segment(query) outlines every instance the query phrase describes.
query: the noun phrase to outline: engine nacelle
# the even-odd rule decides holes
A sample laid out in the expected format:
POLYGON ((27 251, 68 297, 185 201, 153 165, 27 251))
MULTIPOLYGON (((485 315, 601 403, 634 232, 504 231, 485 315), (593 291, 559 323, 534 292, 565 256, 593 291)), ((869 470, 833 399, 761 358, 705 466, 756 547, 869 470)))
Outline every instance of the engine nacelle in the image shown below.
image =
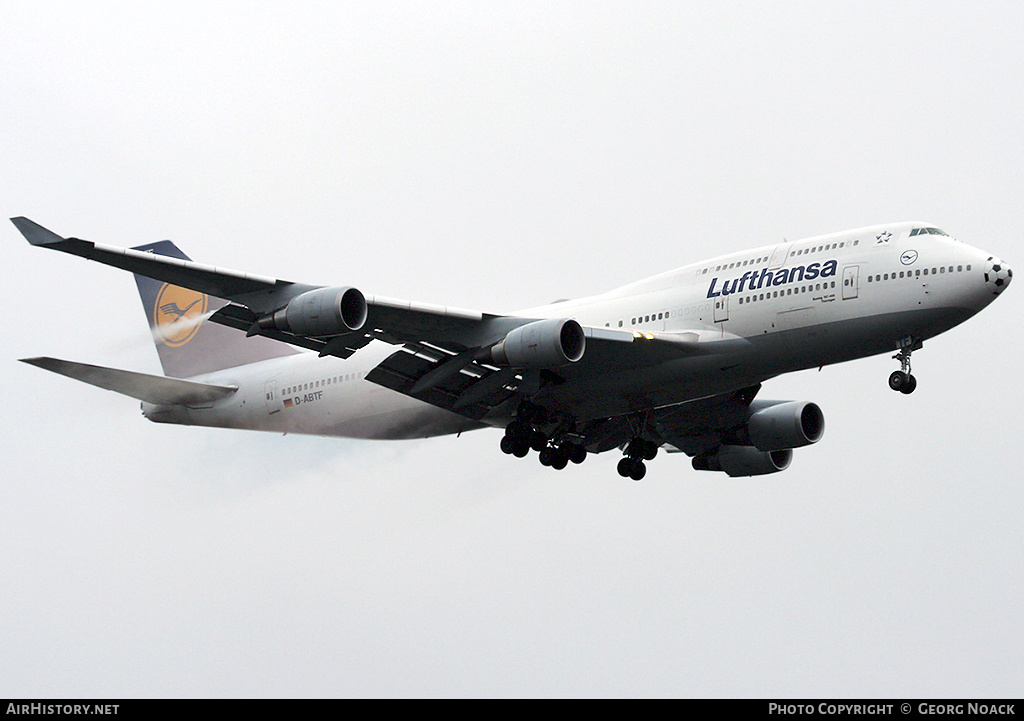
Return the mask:
POLYGON ((694 457, 692 463, 694 470, 722 471, 731 477, 743 477, 769 474, 785 470, 791 464, 793 451, 789 449, 765 452, 749 446, 729 446, 723 445, 714 453, 694 457))
POLYGON ((579 323, 571 319, 550 319, 532 322, 514 329, 500 342, 491 349, 491 359, 498 364, 515 368, 542 369, 557 367, 580 360, 585 352, 585 334, 579 323))
POLYGON ((750 407, 752 412, 747 423, 747 430, 751 444, 761 451, 775 451, 800 447, 815 443, 821 439, 824 429, 824 415, 815 403, 803 401, 781 402, 753 402, 750 407))
POLYGON ((289 301, 285 307, 258 320, 260 328, 280 330, 302 336, 328 336, 359 330, 367 319, 367 304, 364 296, 358 289, 351 287, 327 287, 305 292, 289 301))

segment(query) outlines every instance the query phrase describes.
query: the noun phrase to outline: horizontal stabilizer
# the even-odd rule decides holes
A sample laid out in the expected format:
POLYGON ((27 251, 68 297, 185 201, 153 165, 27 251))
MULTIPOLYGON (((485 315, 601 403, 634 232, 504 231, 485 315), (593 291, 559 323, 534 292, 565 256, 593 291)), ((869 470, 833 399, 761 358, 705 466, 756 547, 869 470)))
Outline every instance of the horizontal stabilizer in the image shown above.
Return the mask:
POLYGON ((102 388, 113 391, 150 403, 164 405, 194 405, 207 404, 234 394, 238 388, 231 386, 220 386, 189 381, 67 361, 46 357, 20 359, 26 363, 102 388))

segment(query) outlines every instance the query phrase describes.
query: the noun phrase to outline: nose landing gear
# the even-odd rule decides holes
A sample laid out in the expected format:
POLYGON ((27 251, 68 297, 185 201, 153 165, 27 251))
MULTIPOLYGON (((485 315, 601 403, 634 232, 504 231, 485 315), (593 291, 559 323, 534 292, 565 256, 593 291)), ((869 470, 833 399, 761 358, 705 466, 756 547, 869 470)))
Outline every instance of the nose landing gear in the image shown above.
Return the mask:
POLYGON ((913 393, 917 386, 917 380, 911 373, 911 351, 922 348, 922 343, 911 338, 907 338, 901 344, 898 352, 893 358, 901 362, 901 370, 893 372, 889 377, 889 386, 892 390, 907 394, 913 393))

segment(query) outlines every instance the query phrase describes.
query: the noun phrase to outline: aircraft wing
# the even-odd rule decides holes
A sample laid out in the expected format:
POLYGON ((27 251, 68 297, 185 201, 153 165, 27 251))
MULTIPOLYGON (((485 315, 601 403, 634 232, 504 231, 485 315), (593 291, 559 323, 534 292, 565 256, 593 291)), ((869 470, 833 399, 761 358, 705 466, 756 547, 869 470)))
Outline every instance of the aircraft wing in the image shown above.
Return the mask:
POLYGON ((344 359, 375 339, 402 346, 369 374, 366 379, 477 420, 515 394, 533 396, 544 386, 642 367, 678 358, 721 350, 724 342, 733 346, 747 342, 716 329, 702 328, 684 332, 638 333, 604 327, 583 327, 571 319, 543 319, 495 314, 375 296, 366 296, 352 288, 327 288, 225 269, 137 250, 106 246, 75 238, 64 238, 21 216, 11 220, 32 245, 65 252, 231 301, 211 317, 214 322, 344 359), (540 323, 549 331, 560 322, 574 334, 585 351, 578 360, 549 362, 542 357, 518 361, 508 346, 514 345, 528 356, 551 332, 537 340, 531 335, 540 323), (351 298, 353 320, 344 317, 344 298, 351 298), (324 322, 332 310, 339 318, 324 322))
POLYGON ((297 295, 317 287, 216 267, 147 252, 104 245, 76 238, 64 238, 24 217, 10 219, 31 245, 72 254, 135 273, 218 297, 242 303, 256 310, 266 312, 278 307, 297 295))
MULTIPOLYGON (((162 281, 232 301, 235 305, 214 316, 213 320, 250 331, 258 318, 286 306, 291 299, 324 286, 304 284, 245 272, 236 271, 138 250, 103 245, 76 238, 64 238, 27 218, 17 217, 11 221, 32 245, 71 254, 162 281)), ((483 320, 499 318, 478 312, 369 295, 366 300, 368 314, 365 326, 373 326, 377 337, 394 342, 430 337, 442 341, 472 345, 488 334, 479 332, 479 325, 483 320)), ((309 344, 301 342, 302 334, 292 333, 277 339, 320 350, 324 343, 309 344)), ((499 327, 510 329, 519 323, 498 322, 499 327)), ((260 335, 277 336, 260 329, 260 335)), ((331 337, 349 334, 333 333, 331 337)))
MULTIPOLYGON (((735 441, 735 433, 748 421, 750 404, 760 389, 760 384, 738 390, 652 410, 647 415, 644 422, 643 435, 655 441, 670 453, 685 453, 692 456, 713 450, 723 443, 735 441)), ((593 452, 602 452, 625 446, 639 431, 625 415, 588 421, 576 430, 576 440, 593 452)))

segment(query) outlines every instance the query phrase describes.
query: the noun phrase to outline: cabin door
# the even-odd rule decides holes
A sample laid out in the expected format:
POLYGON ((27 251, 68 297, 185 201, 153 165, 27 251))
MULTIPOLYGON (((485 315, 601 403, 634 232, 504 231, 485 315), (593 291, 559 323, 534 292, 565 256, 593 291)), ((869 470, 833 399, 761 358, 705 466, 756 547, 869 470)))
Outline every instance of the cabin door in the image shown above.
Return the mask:
POLYGON ((844 268, 842 282, 842 298, 845 300, 858 298, 859 266, 853 265, 844 268))
POLYGON ((265 391, 266 405, 268 414, 273 414, 281 410, 280 403, 277 394, 277 380, 270 380, 265 383, 265 391))
POLYGON ((716 323, 728 321, 729 317, 729 296, 724 294, 715 298, 714 303, 714 322, 716 323))

